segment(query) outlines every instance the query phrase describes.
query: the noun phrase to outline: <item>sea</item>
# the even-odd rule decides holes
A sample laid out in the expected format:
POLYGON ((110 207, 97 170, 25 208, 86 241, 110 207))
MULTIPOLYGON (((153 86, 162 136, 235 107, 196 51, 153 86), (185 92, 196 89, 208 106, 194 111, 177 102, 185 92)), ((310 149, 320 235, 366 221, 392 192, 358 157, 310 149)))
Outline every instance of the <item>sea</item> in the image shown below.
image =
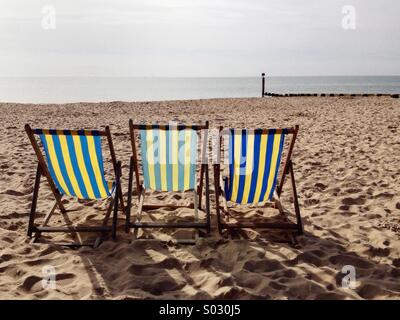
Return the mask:
MULTIPOLYGON (((260 97, 262 92, 261 85, 261 77, 204 77, 194 78, 142 77, 28 77, 24 78, 18 77, 0 77, 0 102, 37 103, 105 102, 116 101, 150 101, 195 99, 260 97)), ((265 91, 273 93, 380 93, 400 94, 400 76, 308 76, 306 77, 266 77, 265 91)))

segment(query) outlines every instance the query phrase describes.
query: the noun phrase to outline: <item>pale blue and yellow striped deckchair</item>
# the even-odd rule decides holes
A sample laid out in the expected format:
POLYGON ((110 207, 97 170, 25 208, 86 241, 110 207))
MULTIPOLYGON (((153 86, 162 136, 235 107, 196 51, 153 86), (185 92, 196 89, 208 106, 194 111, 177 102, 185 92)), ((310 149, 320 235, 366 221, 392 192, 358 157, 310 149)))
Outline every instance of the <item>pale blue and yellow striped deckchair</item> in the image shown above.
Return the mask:
POLYGON ((209 229, 210 220, 209 211, 208 182, 208 163, 204 161, 206 149, 204 145, 206 141, 206 132, 208 128, 208 122, 204 125, 135 125, 130 119, 130 128, 132 148, 132 153, 130 170, 126 224, 126 232, 131 228, 204 228, 209 229), (165 207, 175 208, 188 207, 171 204, 144 204, 145 190, 165 192, 194 192, 194 203, 189 206, 195 210, 196 222, 178 222, 174 223, 154 222, 141 222, 141 214, 143 209, 153 209, 165 207), (133 188, 133 174, 135 174, 136 190, 139 197, 139 202, 136 220, 131 223, 130 216, 131 199, 133 188), (206 222, 198 222, 198 210, 201 206, 201 197, 204 177, 206 185, 206 222), (139 165, 135 131, 139 132, 141 160, 139 165), (200 139, 203 143, 201 158, 198 158, 200 139), (140 168, 144 179, 140 180, 140 168), (197 180, 197 170, 201 174, 197 180), (199 179, 199 185, 196 184, 199 179))
POLYGON ((39 162, 38 166, 28 230, 28 236, 32 237, 32 233, 39 235, 44 232, 104 232, 111 231, 114 238, 116 234, 116 218, 118 207, 118 197, 123 210, 122 192, 119 185, 120 173, 120 163, 116 161, 109 128, 104 131, 92 130, 58 130, 32 129, 27 124, 25 128, 39 162), (46 225, 57 206, 64 214, 66 211, 61 201, 62 196, 67 196, 85 200, 105 199, 112 198, 103 225, 90 227, 84 226, 50 227, 46 225), (45 176, 56 199, 54 208, 45 219, 45 223, 41 226, 34 226, 40 179, 41 174, 45 176), (101 141, 102 136, 106 137, 110 146, 110 152, 114 168, 115 180, 110 183, 107 182, 104 171, 101 141), (106 222, 114 206, 113 226, 106 226, 106 222), (39 136, 44 152, 44 157, 35 136, 39 136))
POLYGON ((292 229, 302 234, 302 226, 291 160, 291 156, 298 130, 298 125, 293 128, 281 129, 235 129, 221 130, 221 134, 224 138, 229 169, 229 175, 220 179, 220 163, 214 164, 215 185, 219 230, 222 234, 223 229, 247 228, 245 227, 258 228, 292 229), (294 196, 294 204, 297 223, 226 223, 221 216, 220 211, 228 214, 227 201, 240 205, 261 203, 273 201, 281 213, 284 213, 280 198, 285 177, 290 172, 294 196), (286 135, 292 135, 282 171, 282 178, 278 181, 278 175, 281 164, 281 159, 285 144, 286 135), (223 197, 224 203, 223 208, 219 206, 219 195, 223 197))

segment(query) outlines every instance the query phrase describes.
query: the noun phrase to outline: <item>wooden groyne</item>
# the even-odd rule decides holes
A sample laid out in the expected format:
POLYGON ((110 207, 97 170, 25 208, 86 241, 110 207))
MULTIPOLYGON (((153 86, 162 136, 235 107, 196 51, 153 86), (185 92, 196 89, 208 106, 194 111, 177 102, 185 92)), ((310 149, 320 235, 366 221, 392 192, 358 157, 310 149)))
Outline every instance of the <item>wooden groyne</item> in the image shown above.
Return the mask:
POLYGON ((262 97, 270 96, 271 97, 386 97, 399 98, 399 94, 377 93, 360 93, 362 94, 356 93, 301 93, 277 93, 265 92, 265 73, 261 73, 262 79, 262 97))

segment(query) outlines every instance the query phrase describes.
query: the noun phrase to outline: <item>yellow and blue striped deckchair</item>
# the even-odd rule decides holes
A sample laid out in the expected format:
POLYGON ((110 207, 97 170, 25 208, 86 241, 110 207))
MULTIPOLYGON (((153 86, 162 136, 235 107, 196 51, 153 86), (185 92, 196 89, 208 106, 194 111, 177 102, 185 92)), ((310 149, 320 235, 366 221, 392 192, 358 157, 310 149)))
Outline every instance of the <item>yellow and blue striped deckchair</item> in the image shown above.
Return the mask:
MULTIPOLYGON (((121 163, 116 160, 110 130, 106 126, 105 131, 91 130, 67 130, 33 129, 27 124, 25 128, 38 160, 38 164, 33 193, 32 203, 28 227, 28 236, 32 237, 35 232, 34 242, 45 232, 111 232, 114 239, 116 237, 117 215, 119 205, 124 212, 121 187, 120 186, 121 163), (111 198, 105 217, 101 226, 47 226, 51 216, 58 207, 62 213, 67 213, 61 199, 64 195, 74 197, 78 199, 104 199, 111 198), (40 181, 42 174, 46 178, 56 201, 52 209, 46 216, 41 226, 35 226, 36 210, 40 181), (108 184, 104 173, 101 137, 106 137, 109 145, 115 176, 115 180, 108 184), (106 225, 113 209, 112 223, 111 227, 106 225), (39 136, 43 149, 41 149, 35 135, 39 136), (42 151, 44 148, 44 156, 42 151)), ((95 247, 100 239, 96 238, 95 247)), ((77 247, 83 243, 73 244, 77 247)))
POLYGON ((115 184, 110 186, 106 181, 104 173, 101 143, 101 137, 99 131, 86 131, 54 130, 42 130, 38 133, 44 148, 48 166, 51 176, 61 194, 76 197, 80 199, 102 199, 110 197, 115 184))
POLYGON ((126 233, 130 228, 134 228, 136 233, 138 228, 206 228, 208 233, 210 229, 209 184, 208 162, 204 161, 207 148, 208 121, 203 125, 167 125, 155 124, 151 125, 141 124, 134 124, 132 120, 129 121, 132 149, 130 168, 126 217, 126 233), (153 221, 147 222, 141 221, 142 211, 146 209, 156 209, 166 207, 174 209, 183 207, 194 209, 195 222, 161 222, 153 221), (194 202, 188 205, 178 205, 167 203, 144 204, 146 190, 165 192, 191 192, 194 196, 194 202), (135 222, 130 221, 131 200, 133 192, 133 175, 135 173, 136 189, 139 200, 135 222), (205 190, 206 204, 205 208, 206 222, 200 221, 198 211, 201 207, 201 201, 203 185, 205 179, 205 190), (136 131, 139 135, 141 158, 139 162, 138 150, 136 146, 136 131), (140 176, 139 166, 142 170, 142 180, 140 176), (201 149, 201 160, 197 157, 201 149), (197 170, 199 166, 199 180, 197 170))
POLYGON ((221 151, 221 145, 218 146, 217 161, 214 165, 214 176, 216 203, 216 209, 219 233, 223 234, 224 229, 228 230, 246 228, 262 228, 290 230, 299 234, 303 232, 291 157, 299 128, 299 125, 291 128, 277 129, 230 129, 224 130, 220 126, 221 139, 224 137, 226 151, 229 169, 229 175, 221 178, 224 180, 223 186, 220 185, 221 171, 219 160, 221 151), (222 217, 221 211, 229 218, 228 201, 238 204, 254 204, 273 201, 276 207, 285 218, 282 223, 262 222, 242 222, 230 223, 222 217), (283 208, 280 199, 285 178, 288 174, 290 175, 293 195, 293 201, 297 223, 290 222, 286 217, 287 210, 283 208), (285 144, 285 139, 288 135, 292 135, 287 151, 280 180, 278 178, 282 155, 285 144), (221 195, 224 202, 223 208, 218 202, 221 195))
POLYGON ((285 137, 287 133, 286 129, 276 129, 266 130, 258 129, 254 130, 240 129, 241 130, 229 129, 229 179, 225 179, 225 184, 226 200, 241 204, 259 203, 272 200, 276 185, 277 179, 285 137))
POLYGON ((181 130, 173 129, 167 129, 163 127, 152 128, 150 127, 140 130, 142 165, 144 180, 144 188, 159 191, 186 191, 195 189, 196 179, 197 143, 197 132, 189 128, 181 130))

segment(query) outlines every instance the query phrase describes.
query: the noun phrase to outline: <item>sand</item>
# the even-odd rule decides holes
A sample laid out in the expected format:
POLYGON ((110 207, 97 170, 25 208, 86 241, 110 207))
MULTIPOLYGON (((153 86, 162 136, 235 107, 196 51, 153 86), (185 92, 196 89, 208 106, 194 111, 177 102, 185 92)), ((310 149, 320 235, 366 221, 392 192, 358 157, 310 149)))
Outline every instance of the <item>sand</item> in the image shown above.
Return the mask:
MULTIPOLYGON (((309 98, 224 99, 137 103, 88 103, 57 105, 0 104, 0 299, 6 299, 161 299, 172 298, 201 299, 400 299, 400 100, 389 98, 309 98), (306 234, 298 238, 299 246, 271 241, 264 233, 248 230, 247 236, 232 240, 221 238, 216 230, 214 196, 211 197, 213 223, 211 235, 192 246, 154 241, 130 242, 131 236, 123 232, 124 217, 119 215, 118 241, 107 240, 97 249, 86 247, 74 250, 51 244, 50 240, 67 241, 72 238, 68 235, 46 236, 44 243, 30 244, 26 232, 35 172, 37 163, 31 146, 23 129, 26 122, 35 127, 68 128, 102 128, 110 124, 118 159, 123 163, 123 189, 126 194, 129 154, 128 118, 141 122, 202 122, 209 119, 212 128, 220 125, 239 127, 279 127, 300 124, 300 132, 293 156, 302 215, 306 234), (356 285, 354 289, 342 287, 342 267, 350 264, 356 269, 356 285), (43 266, 54 266, 57 275, 55 288, 42 288, 43 266)), ((66 199, 66 206, 75 210, 70 217, 75 224, 100 220, 106 204, 95 201, 78 203, 72 199, 66 199)), ((40 218, 49 210, 53 199, 46 184, 42 183, 38 209, 40 218)), ((153 201, 161 200, 179 203, 186 201, 181 196, 154 194, 153 201)), ((181 209, 174 211, 158 210, 156 216, 190 216, 190 211, 181 209)), ((175 235, 171 231, 155 230, 153 235, 165 240, 175 235)), ((62 215, 56 214, 51 223, 63 223, 62 215)), ((283 195, 291 196, 287 185, 283 195)), ((111 168, 108 160, 106 171, 111 168)))

